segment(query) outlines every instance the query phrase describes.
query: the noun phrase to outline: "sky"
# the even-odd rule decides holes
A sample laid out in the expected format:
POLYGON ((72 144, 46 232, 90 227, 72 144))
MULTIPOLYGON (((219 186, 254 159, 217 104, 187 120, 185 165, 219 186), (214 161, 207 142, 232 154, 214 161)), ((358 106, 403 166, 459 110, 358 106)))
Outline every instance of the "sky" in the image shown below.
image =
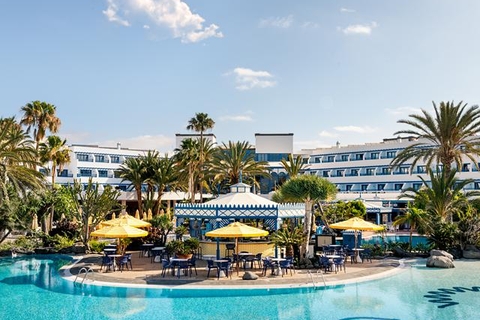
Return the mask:
POLYGON ((370 143, 393 137, 396 131, 408 128, 396 122, 422 110, 433 111, 432 102, 451 101, 477 105, 480 101, 480 29, 478 25, 480 0, 355 0, 347 1, 325 0, 227 0, 17 0, 0 2, 0 117, 21 116, 20 108, 31 101, 38 100, 54 104, 62 123, 59 133, 70 144, 96 144, 102 146, 115 146, 119 141, 123 147, 169 151, 175 149, 175 133, 187 134, 188 121, 201 111, 216 121, 213 130, 218 142, 243 141, 255 142, 255 133, 294 133, 294 150, 334 146, 337 141, 342 145, 370 143))

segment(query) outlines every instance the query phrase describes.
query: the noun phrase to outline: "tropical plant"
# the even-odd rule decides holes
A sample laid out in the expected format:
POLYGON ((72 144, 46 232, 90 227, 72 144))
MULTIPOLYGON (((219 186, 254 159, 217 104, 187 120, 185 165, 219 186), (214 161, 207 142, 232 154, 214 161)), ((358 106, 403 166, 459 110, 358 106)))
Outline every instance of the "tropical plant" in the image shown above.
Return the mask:
POLYGON ((447 251, 452 252, 453 249, 457 247, 458 244, 459 232, 457 224, 449 222, 437 222, 432 226, 432 230, 427 239, 428 244, 438 249, 447 251))
POLYGON ((111 185, 106 185, 103 191, 99 191, 98 183, 94 184, 91 178, 90 178, 83 192, 82 189, 82 184, 75 179, 73 186, 69 186, 70 196, 74 204, 74 211, 72 214, 78 222, 78 227, 81 231, 80 238, 83 244, 88 247, 90 236, 90 230, 96 227, 100 222, 104 221, 110 212, 119 210, 117 199, 120 193, 119 191, 114 189, 111 185))
POLYGON ((422 109, 422 114, 413 114, 409 115, 410 119, 399 120, 398 123, 407 124, 413 128, 409 130, 401 130, 396 132, 395 135, 405 134, 415 137, 419 141, 408 146, 399 153, 392 161, 392 166, 398 166, 409 161, 413 169, 419 160, 425 162, 427 167, 431 167, 434 163, 443 165, 443 169, 448 175, 452 169, 452 165, 455 164, 457 169, 461 168, 463 162, 462 157, 467 157, 478 166, 476 156, 480 155, 480 110, 478 106, 473 106, 468 108, 466 103, 461 102, 456 105, 452 102, 441 102, 438 108, 434 102, 433 105, 435 114, 433 115, 422 109))
POLYGON ((153 219, 148 221, 152 224, 149 231, 149 234, 145 240, 153 242, 158 242, 160 246, 164 246, 167 240, 168 234, 174 230, 174 225, 169 216, 165 214, 164 215, 160 215, 153 217, 153 219))
POLYGON ((142 158, 131 157, 126 159, 120 167, 118 172, 120 177, 124 181, 129 181, 131 186, 135 189, 137 199, 138 209, 141 212, 143 212, 142 197, 142 185, 145 180, 145 167, 142 162, 142 158))
MULTIPOLYGON (((209 118, 207 113, 196 113, 195 117, 190 119, 187 126, 187 130, 192 130, 200 133, 200 139, 199 143, 200 151, 199 157, 200 179, 200 185, 203 185, 203 178, 202 176, 203 166, 205 162, 204 151, 203 147, 204 145, 204 133, 206 130, 213 129, 215 122, 210 118, 209 118)), ((200 196, 202 201, 203 192, 200 188, 200 196)))
POLYGON ((283 167, 286 171, 290 178, 294 178, 298 176, 298 175, 302 173, 305 166, 305 164, 301 155, 297 155, 294 159, 292 154, 288 154, 288 161, 284 159, 280 160, 283 167))
POLYGON ((56 108, 54 105, 44 102, 38 101, 34 101, 27 104, 21 108, 22 113, 23 111, 23 116, 20 122, 21 125, 26 125, 28 134, 33 128, 33 138, 36 143, 36 149, 38 149, 40 143, 44 138, 48 129, 52 133, 57 133, 60 127, 61 123, 60 119, 56 115, 56 108))
POLYGON ((288 226, 278 230, 272 234, 271 233, 270 240, 277 246, 285 248, 287 257, 294 257, 294 245, 301 245, 304 241, 304 236, 303 231, 301 226, 292 227, 288 226))
POLYGON ((409 237, 409 241, 410 249, 412 249, 413 230, 417 230, 418 227, 422 228, 426 228, 428 221, 427 213, 423 210, 415 207, 413 205, 409 204, 404 214, 398 216, 393 223, 394 226, 398 226, 404 224, 409 224, 410 228, 409 237))
POLYGON ((160 213, 162 196, 166 189, 170 187, 171 188, 176 186, 178 182, 178 172, 176 162, 174 158, 169 156, 165 153, 164 157, 158 157, 153 166, 152 171, 152 175, 149 179, 155 184, 157 192, 157 198, 155 208, 155 212, 157 216, 160 213))
POLYGON ((336 186, 327 180, 314 175, 302 175, 296 178, 288 180, 285 184, 282 185, 278 191, 278 199, 284 200, 280 202, 305 202, 304 233, 305 237, 304 243, 301 249, 301 255, 303 256, 308 251, 308 247, 312 225, 312 215, 313 205, 317 204, 322 211, 320 201, 329 199, 334 197, 337 191, 336 186))
POLYGON ((211 169, 215 174, 215 181, 229 185, 232 185, 240 182, 240 179, 250 181, 256 185, 256 176, 265 177, 270 177, 270 174, 268 170, 268 163, 264 161, 256 161, 250 145, 247 141, 241 142, 235 142, 229 141, 228 145, 223 143, 222 147, 218 148, 213 157, 211 169))
POLYGON ((199 144, 199 140, 189 138, 182 140, 180 148, 175 149, 176 153, 175 158, 178 163, 180 168, 186 168, 184 169, 180 169, 179 173, 181 177, 187 177, 188 185, 188 193, 190 198, 190 202, 193 203, 195 202, 195 174, 199 167, 200 163, 199 144))
POLYGON ((420 189, 408 188, 403 191, 399 197, 413 200, 417 203, 421 204, 421 206, 416 205, 417 208, 425 209, 430 214, 434 217, 438 217, 442 222, 449 221, 453 221, 453 216, 461 216, 464 209, 468 204, 468 200, 479 195, 479 191, 473 191, 463 192, 463 190, 468 184, 473 183, 473 179, 459 180, 456 177, 456 168, 449 172, 443 171, 435 173, 432 170, 428 169, 430 180, 429 184, 423 177, 419 176, 422 181, 424 186, 420 189))
MULTIPOLYGON (((55 183, 55 177, 57 174, 57 167, 58 171, 62 171, 64 165, 70 163, 70 158, 68 146, 66 144, 66 140, 61 140, 61 138, 55 135, 47 136, 46 142, 40 144, 39 150, 40 160, 43 164, 51 164, 51 185, 53 191, 55 183)), ((52 204, 51 211, 47 216, 45 220, 46 231, 49 232, 52 228, 53 221, 54 217, 54 210, 55 206, 52 204)))
POLYGON ((184 241, 180 240, 173 240, 167 243, 166 248, 167 253, 170 255, 188 255, 192 254, 199 248, 200 244, 198 239, 196 238, 189 238, 184 241))

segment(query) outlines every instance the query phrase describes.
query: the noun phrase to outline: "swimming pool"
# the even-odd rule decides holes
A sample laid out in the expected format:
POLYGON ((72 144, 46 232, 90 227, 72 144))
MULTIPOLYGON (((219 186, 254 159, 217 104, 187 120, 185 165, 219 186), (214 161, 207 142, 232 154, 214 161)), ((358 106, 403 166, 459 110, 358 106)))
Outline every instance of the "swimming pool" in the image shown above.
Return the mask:
POLYGON ((73 283, 58 276, 57 269, 69 261, 65 258, 57 256, 44 257, 0 259, 0 319, 206 319, 312 319, 463 319, 476 317, 480 300, 480 277, 478 270, 480 262, 456 261, 456 269, 427 269, 423 260, 419 260, 399 274, 388 278, 368 282, 337 286, 326 290, 315 290, 311 288, 293 289, 255 289, 251 290, 223 289, 208 290, 202 289, 192 290, 106 287, 88 285, 76 288, 73 283))
MULTIPOLYGON (((383 237, 379 235, 373 235, 373 236, 367 239, 362 239, 362 243, 365 244, 381 244, 393 242, 400 242, 409 243, 409 235, 388 235, 383 237)), ((413 235, 412 240, 412 246, 415 247, 418 243, 426 245, 427 243, 427 238, 424 236, 413 235)))

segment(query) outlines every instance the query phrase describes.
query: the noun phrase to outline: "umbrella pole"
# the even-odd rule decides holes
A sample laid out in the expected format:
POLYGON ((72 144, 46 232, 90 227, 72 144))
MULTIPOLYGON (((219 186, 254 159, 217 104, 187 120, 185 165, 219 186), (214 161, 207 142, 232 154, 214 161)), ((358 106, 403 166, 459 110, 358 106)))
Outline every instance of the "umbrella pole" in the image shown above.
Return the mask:
POLYGON ((239 274, 239 263, 238 246, 238 237, 236 237, 235 240, 235 248, 237 260, 236 263, 237 273, 237 277, 239 274))

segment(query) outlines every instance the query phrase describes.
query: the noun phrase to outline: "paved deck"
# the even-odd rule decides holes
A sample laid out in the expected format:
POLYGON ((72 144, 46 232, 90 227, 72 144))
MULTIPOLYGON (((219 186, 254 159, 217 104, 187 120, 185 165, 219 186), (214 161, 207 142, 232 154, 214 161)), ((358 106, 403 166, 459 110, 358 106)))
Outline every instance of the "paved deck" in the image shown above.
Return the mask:
POLYGON ((231 278, 216 278, 215 269, 207 279, 206 262, 201 260, 197 260, 197 275, 187 276, 175 277, 169 274, 163 278, 161 274, 162 264, 157 262, 152 263, 150 258, 139 256, 138 252, 132 252, 132 260, 133 270, 113 271, 100 270, 101 260, 101 255, 86 255, 72 267, 63 270, 62 275, 73 279, 82 267, 90 267, 95 272, 87 277, 97 282, 105 282, 117 285, 139 285, 143 286, 156 285, 171 287, 217 287, 221 286, 236 287, 240 286, 265 287, 313 286, 309 271, 315 274, 316 284, 323 284, 323 280, 329 285, 363 281, 388 275, 399 270, 400 261, 394 258, 374 259, 370 262, 354 264, 347 262, 345 271, 323 273, 323 278, 317 273, 317 269, 298 269, 293 275, 275 276, 270 275, 262 276, 262 270, 258 269, 251 270, 260 277, 256 280, 242 280, 244 272, 240 269, 239 275, 234 271, 231 278))

